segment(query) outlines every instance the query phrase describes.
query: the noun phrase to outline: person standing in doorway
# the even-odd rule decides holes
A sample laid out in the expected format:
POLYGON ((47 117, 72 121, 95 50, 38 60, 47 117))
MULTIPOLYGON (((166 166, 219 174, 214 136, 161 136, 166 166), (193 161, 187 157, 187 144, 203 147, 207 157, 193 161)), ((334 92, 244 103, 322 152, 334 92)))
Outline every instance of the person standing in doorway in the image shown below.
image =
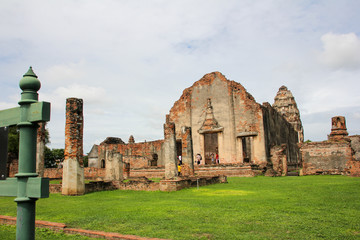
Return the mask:
POLYGON ((197 154, 196 157, 197 164, 200 165, 202 158, 200 154, 197 154))

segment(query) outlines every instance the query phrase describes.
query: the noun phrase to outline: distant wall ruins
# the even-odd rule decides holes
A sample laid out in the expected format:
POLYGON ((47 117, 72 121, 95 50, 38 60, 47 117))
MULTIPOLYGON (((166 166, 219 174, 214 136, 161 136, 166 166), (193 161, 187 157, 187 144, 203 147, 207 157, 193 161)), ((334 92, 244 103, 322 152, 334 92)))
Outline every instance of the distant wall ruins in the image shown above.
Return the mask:
POLYGON ((357 135, 353 136, 349 136, 346 127, 345 117, 341 116, 332 117, 332 129, 327 141, 303 143, 301 145, 301 150, 303 165, 302 163, 303 169, 302 170, 304 175, 327 174, 338 174, 354 176, 360 177, 360 136, 357 135))

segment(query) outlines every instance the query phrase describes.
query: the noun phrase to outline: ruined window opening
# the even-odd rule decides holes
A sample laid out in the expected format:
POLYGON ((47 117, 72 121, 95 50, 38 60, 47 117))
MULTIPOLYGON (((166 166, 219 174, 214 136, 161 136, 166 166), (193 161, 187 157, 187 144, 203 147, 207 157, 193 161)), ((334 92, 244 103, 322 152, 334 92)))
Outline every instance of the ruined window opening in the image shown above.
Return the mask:
POLYGON ((204 135, 205 154, 205 164, 215 164, 216 162, 216 157, 218 150, 218 133, 207 133, 205 134, 204 135))
POLYGON ((251 159, 251 142, 250 137, 242 137, 242 141, 243 155, 243 162, 246 163, 250 163, 251 159))
POLYGON ((105 168, 105 160, 103 158, 101 161, 101 168, 105 168))
POLYGON ((177 157, 182 156, 182 141, 181 140, 177 140, 176 143, 176 145, 177 157))
POLYGON ((158 158, 158 154, 154 153, 153 155, 152 153, 152 160, 149 161, 149 165, 152 166, 157 166, 158 158))

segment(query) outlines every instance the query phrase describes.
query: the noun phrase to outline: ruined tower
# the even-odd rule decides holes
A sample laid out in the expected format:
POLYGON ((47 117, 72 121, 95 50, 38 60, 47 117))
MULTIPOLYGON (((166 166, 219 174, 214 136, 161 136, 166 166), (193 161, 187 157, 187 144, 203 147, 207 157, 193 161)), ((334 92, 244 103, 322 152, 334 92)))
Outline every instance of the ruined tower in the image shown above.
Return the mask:
POLYGON ((65 149, 64 153, 65 157, 63 164, 62 193, 62 194, 67 195, 81 195, 85 193, 84 173, 83 162, 83 100, 75 98, 68 98, 66 101, 66 114, 65 137, 65 149))
POLYGON ((284 116, 287 121, 294 127, 294 130, 298 132, 298 139, 299 143, 304 141, 304 136, 302 124, 300 118, 300 113, 295 100, 290 90, 285 86, 281 86, 278 91, 276 96, 274 99, 274 104, 271 106, 275 109, 283 116, 284 116))
POLYGON ((335 140, 345 138, 343 137, 348 136, 348 132, 347 131, 345 117, 343 116, 334 116, 336 117, 332 117, 332 125, 331 132, 328 138, 330 139, 328 140, 335 140))

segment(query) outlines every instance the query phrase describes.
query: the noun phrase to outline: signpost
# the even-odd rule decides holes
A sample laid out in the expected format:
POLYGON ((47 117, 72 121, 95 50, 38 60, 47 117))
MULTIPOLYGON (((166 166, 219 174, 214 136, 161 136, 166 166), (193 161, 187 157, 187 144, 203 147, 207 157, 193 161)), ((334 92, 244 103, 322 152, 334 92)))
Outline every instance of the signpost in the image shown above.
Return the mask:
MULTIPOLYGON (((22 90, 21 99, 19 102, 20 107, 8 109, 0 111, 0 128, 13 125, 17 125, 20 134, 19 147, 19 160, 18 173, 14 176, 17 178, 10 178, 0 181, 0 196, 14 196, 17 203, 16 239, 27 240, 35 239, 35 203, 37 199, 49 197, 49 178, 39 178, 36 172, 36 139, 38 122, 45 122, 50 120, 50 103, 46 102, 38 102, 38 91, 41 85, 31 67, 20 81, 19 85, 22 90)), ((1 152, 5 147, 1 147, 1 152)), ((2 151, 0 157, 4 154, 2 151)), ((4 161, 1 157, 0 161, 4 161)))

